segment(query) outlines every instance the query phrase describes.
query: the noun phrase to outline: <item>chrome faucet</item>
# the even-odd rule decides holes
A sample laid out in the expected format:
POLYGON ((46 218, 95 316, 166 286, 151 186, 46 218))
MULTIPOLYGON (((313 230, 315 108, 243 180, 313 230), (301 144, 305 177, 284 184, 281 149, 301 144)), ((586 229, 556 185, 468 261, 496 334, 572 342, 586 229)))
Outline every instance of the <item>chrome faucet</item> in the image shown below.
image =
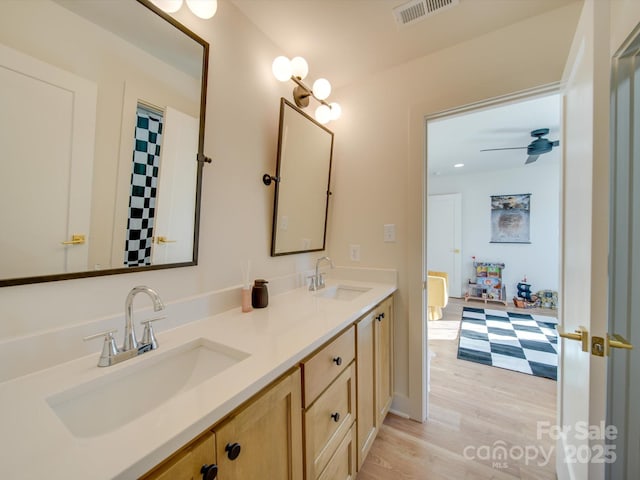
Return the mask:
POLYGON ((317 259, 315 269, 315 275, 309 277, 311 281, 310 280, 309 291, 315 291, 321 289, 325 287, 325 283, 323 274, 319 272, 319 268, 321 261, 325 260, 329 263, 331 268, 334 268, 334 264, 330 257, 324 256, 317 259))
MULTIPOLYGON (((125 327, 124 340, 122 350, 124 352, 138 348, 138 344, 133 325, 133 300, 138 293, 144 293, 148 295, 153 302, 153 307, 156 312, 164 309, 165 308, 164 304, 156 291, 146 286, 136 286, 128 294, 125 301, 125 327)), ((150 328, 150 324, 147 322, 147 328, 150 328)), ((152 332, 148 335, 153 338, 152 332)), ((145 329, 145 337, 147 333, 145 329)))
POLYGON ((162 319, 166 317, 158 317, 146 320, 142 322, 145 326, 142 342, 138 343, 133 325, 133 301, 135 296, 141 292, 145 293, 152 299, 155 312, 164 309, 165 307, 157 292, 150 288, 145 286, 136 286, 131 290, 126 298, 125 305, 125 334, 122 348, 118 348, 114 337, 115 329, 87 336, 83 338, 86 341, 97 338, 104 337, 103 348, 98 363, 99 367, 111 366, 157 348, 158 344, 151 325, 152 322, 162 319))

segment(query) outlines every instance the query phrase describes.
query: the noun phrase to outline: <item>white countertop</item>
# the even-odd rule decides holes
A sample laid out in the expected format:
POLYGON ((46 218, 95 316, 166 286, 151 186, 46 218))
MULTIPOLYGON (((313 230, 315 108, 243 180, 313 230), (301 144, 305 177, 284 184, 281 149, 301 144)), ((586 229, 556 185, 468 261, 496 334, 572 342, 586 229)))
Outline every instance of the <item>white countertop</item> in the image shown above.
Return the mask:
MULTIPOLYGON (((0 478, 23 479, 33 478, 64 479, 133 479, 144 473, 248 399, 395 291, 395 285, 383 283, 332 281, 333 284, 364 286, 371 289, 350 301, 322 298, 302 287, 271 298, 267 308, 244 313, 238 308, 157 334, 159 349, 110 367, 97 368, 98 353, 18 378, 0 384, 0 478), (247 358, 191 389, 181 393, 122 427, 98 436, 78 438, 69 431, 49 405, 47 398, 81 384, 132 366, 200 337, 251 354, 247 358)), ((144 395, 145 391, 126 391, 122 395, 144 395)))

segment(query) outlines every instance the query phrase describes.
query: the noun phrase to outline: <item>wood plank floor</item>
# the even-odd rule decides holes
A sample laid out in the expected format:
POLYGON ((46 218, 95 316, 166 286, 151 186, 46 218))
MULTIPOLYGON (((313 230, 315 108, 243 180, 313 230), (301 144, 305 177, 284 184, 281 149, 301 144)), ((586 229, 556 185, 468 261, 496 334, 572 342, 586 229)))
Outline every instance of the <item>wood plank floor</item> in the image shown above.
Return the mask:
MULTIPOLYGON (((485 479, 508 480, 517 479, 538 480, 555 479, 555 442, 546 435, 537 438, 537 422, 545 422, 554 426, 556 413, 556 381, 457 359, 457 334, 464 301, 452 298, 442 320, 429 323, 431 362, 431 385, 429 410, 429 419, 424 425, 389 413, 358 476, 358 480, 432 480, 485 479), (492 454, 501 452, 500 446, 507 449, 507 459, 491 458, 492 454)), ((468 306, 555 316, 555 311, 547 309, 524 310, 504 307, 495 303, 486 306, 482 303, 469 301, 468 306)))

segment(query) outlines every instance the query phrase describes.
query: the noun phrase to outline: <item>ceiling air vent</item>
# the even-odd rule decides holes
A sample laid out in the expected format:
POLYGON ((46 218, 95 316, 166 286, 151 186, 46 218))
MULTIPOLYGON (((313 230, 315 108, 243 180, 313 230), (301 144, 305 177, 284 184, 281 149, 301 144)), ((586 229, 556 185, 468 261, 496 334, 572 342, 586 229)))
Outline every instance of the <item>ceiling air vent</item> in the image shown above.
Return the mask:
POLYGON ((412 0, 392 9, 397 23, 399 26, 406 26, 417 22, 446 9, 454 6, 458 4, 460 0, 412 0))

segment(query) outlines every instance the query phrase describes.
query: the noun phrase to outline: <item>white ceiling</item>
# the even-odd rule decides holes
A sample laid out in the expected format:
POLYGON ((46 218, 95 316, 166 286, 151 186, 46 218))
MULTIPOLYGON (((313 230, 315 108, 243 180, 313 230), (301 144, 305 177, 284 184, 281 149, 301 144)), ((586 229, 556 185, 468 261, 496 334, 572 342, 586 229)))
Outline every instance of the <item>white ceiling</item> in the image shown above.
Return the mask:
POLYGON ((309 79, 328 78, 335 88, 347 85, 380 71, 399 65, 525 19, 572 3, 577 0, 460 0, 459 4, 405 27, 397 26, 392 8, 405 4, 406 0, 230 0, 264 33, 282 50, 282 54, 291 57, 300 55, 307 59, 310 67, 309 79))
MULTIPOLYGON (((513 168, 521 168, 525 172, 529 166, 524 164, 528 156, 525 149, 481 152, 482 149, 513 147, 526 147, 533 139, 529 133, 533 130, 547 127, 550 131, 546 137, 550 140, 559 140, 560 128, 560 96, 556 94, 474 111, 459 115, 441 118, 427 123, 427 142, 428 170, 430 176, 461 174, 467 174, 513 168), (463 162, 464 167, 456 168, 452 165, 463 162)), ((537 165, 557 165, 560 158, 561 147, 554 147, 551 152, 541 155, 536 162, 537 165)))

